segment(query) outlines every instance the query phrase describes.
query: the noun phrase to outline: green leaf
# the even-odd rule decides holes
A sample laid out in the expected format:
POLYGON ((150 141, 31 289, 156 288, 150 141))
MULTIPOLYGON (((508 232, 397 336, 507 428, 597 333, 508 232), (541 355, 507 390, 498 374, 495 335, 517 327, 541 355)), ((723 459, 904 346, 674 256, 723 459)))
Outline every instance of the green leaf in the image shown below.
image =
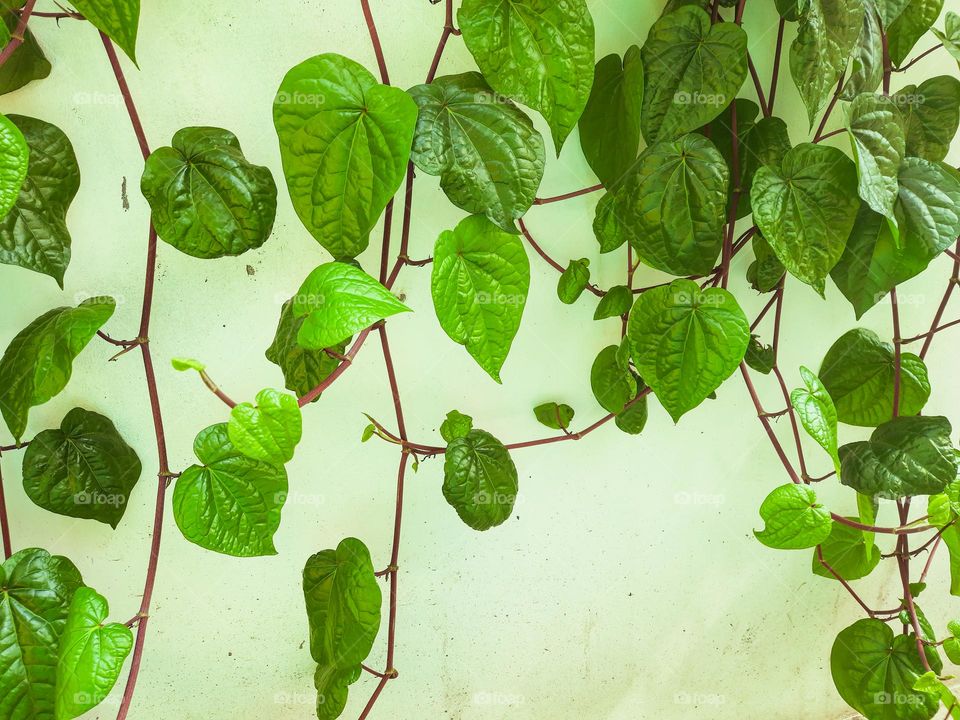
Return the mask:
POLYGON ((119 677, 125 660, 133 646, 133 634, 128 626, 117 623, 105 623, 109 611, 107 600, 90 587, 79 587, 73 596, 59 646, 59 656, 56 673, 56 720, 72 720, 101 703, 110 693, 119 677))
POLYGON ((955 636, 944 641, 943 646, 944 651, 950 661, 955 664, 960 664, 960 641, 955 636))
POLYGON ((633 292, 625 285, 618 285, 611 287, 600 300, 594 314, 594 320, 599 320, 614 317, 618 317, 628 313, 633 303, 633 292))
MULTIPOLYGON (((873 93, 881 85, 883 72, 882 30, 875 3, 871 0, 864 0, 864 15, 859 38, 853 49, 850 70, 840 95, 842 100, 850 100, 862 93, 873 93)), ((879 0, 881 6, 885 0, 879 0)))
POLYGON ((642 133, 648 144, 671 140, 706 124, 722 112, 736 96, 747 74, 747 35, 739 26, 733 23, 711 24, 709 15, 698 7, 684 6, 659 19, 653 26, 641 51, 645 77, 641 119, 642 133))
POLYGON ((59 429, 46 430, 37 434, 25 451, 23 462, 23 484, 25 492, 35 504, 54 513, 79 518, 92 518, 116 528, 124 514, 130 494, 141 476, 142 467, 136 452, 127 444, 110 419, 98 413, 75 407, 64 417, 59 429))
POLYGON ((890 58, 895 67, 901 65, 920 38, 928 31, 939 16, 944 4, 943 0, 909 0, 896 19, 888 23, 888 38, 890 58))
POLYGON ((538 421, 546 427, 556 430, 565 430, 569 428, 575 413, 575 411, 569 405, 552 402, 548 402, 534 407, 534 413, 538 421))
POLYGON ((945 15, 944 32, 932 27, 931 32, 938 38, 950 55, 960 62, 960 15, 949 10, 945 15))
MULTIPOLYGON (((879 501, 876 497, 864 495, 860 493, 856 493, 856 500, 858 515, 861 523, 868 525, 875 525, 879 508, 879 501)), ((877 547, 874 542, 876 533, 870 530, 861 530, 865 549, 865 558, 868 562, 872 562, 872 556, 877 547)))
POLYGON ((950 76, 937 76, 926 80, 918 86, 914 85, 905 86, 895 94, 894 98, 901 110, 906 128, 906 151, 908 156, 916 156, 932 161, 939 161, 944 159, 960 124, 960 80, 950 76))
POLYGON ((759 292, 766 293, 775 289, 779 284, 785 273, 784 266, 761 233, 757 232, 753 235, 751 242, 754 253, 755 259, 748 268, 746 278, 753 288, 759 292))
POLYGON ((950 499, 946 493, 939 493, 928 496, 927 512, 930 524, 940 528, 944 527, 953 520, 955 514, 954 510, 951 506, 950 499))
POLYGON ((173 498, 174 519, 186 539, 204 548, 229 555, 244 557, 277 554, 272 538, 279 526, 281 510, 287 495, 287 477, 283 468, 268 464, 243 455, 230 441, 226 422, 209 426, 199 433, 194 442, 194 452, 202 465, 190 465, 176 481, 173 498))
MULTIPOLYGON (((0 68, 0 95, 9 93, 19 89, 33 81, 48 77, 51 71, 51 66, 32 32, 28 27, 24 34, 24 41, 0 68)), ((19 14, 12 11, 7 11, 3 13, 3 24, 8 34, 14 31, 18 23, 19 14)))
POLYGON ((635 397, 638 391, 638 382, 627 364, 621 361, 619 345, 610 345, 601 350, 593 362, 591 370, 591 387, 594 395, 600 406, 608 412, 616 415, 623 411, 626 404, 635 397))
POLYGON ((147 159, 141 181, 141 189, 152 210, 152 221, 160 238, 187 255, 205 259, 239 255, 262 245, 271 234, 277 207, 277 189, 269 169, 248 163, 234 134, 226 130, 212 127, 188 127, 180 130, 173 136, 172 147, 157 148, 147 159))
POLYGON ((842 483, 863 494, 889 499, 940 493, 957 477, 956 453, 950 441, 951 426, 948 420, 943 417, 916 416, 895 418, 879 426, 872 434, 869 440, 851 443, 839 448, 842 462, 842 483))
POLYGON ((751 368, 766 375, 771 372, 776 361, 775 353, 771 345, 762 345, 756 335, 751 335, 747 350, 744 357, 744 361, 751 368))
POLYGON ((83 301, 76 308, 62 307, 48 311, 33 321, 12 340, 0 361, 0 410, 12 435, 19 442, 26 428, 30 408, 45 403, 59 393, 67 384, 71 376, 73 360, 114 312, 116 302, 110 297, 95 297, 83 301))
POLYGON ((828 453, 833 460, 836 471, 840 474, 840 459, 838 453, 837 411, 830 395, 818 377, 807 368, 801 366, 800 373, 806 387, 793 390, 790 395, 790 401, 807 433, 828 453))
MULTIPOLYGON (((736 108, 737 145, 738 151, 737 164, 739 183, 733 177, 729 184, 727 213, 732 210, 733 196, 736 189, 740 189, 737 206, 737 220, 751 214, 749 191, 752 181, 752 174, 748 165, 748 159, 756 160, 754 152, 767 152, 766 148, 758 147, 754 149, 747 146, 747 140, 750 136, 760 110, 758 105, 752 101, 741 98, 737 98, 706 126, 700 130, 715 146, 729 168, 733 168, 733 109, 736 108)), ((755 140, 761 137, 756 135, 755 140)), ((789 149, 789 143, 785 151, 789 149)))
POLYGON ((302 222, 318 242, 337 259, 355 258, 367 247, 370 232, 402 181, 409 157, 417 119, 417 105, 403 90, 378 84, 373 75, 356 62, 337 54, 324 54, 310 58, 288 71, 279 88, 273 107, 274 122, 279 139, 284 173, 293 205, 302 222))
POLYGON ((644 150, 631 171, 618 186, 608 207, 599 206, 594 228, 603 251, 617 247, 623 241, 609 236, 625 237, 648 265, 673 275, 704 274, 713 269, 723 245, 722 231, 726 218, 729 172, 723 157, 709 140, 698 134, 690 134, 673 141, 659 143, 644 150))
POLYGON ((648 416, 648 405, 647 396, 645 395, 626 407, 615 416, 614 421, 619 430, 631 435, 637 435, 641 433, 645 426, 648 416))
POLYGON ((737 216, 744 217, 751 210, 750 195, 754 177, 758 169, 765 165, 779 167, 792 146, 786 124, 780 117, 763 117, 751 126, 744 139, 743 150, 740 155, 741 173, 740 185, 742 194, 740 199, 741 209, 737 216))
POLYGON ((64 275, 70 260, 71 239, 65 220, 68 209, 80 186, 80 173, 71 143, 64 133, 56 126, 37 119, 10 114, 7 119, 14 123, 22 133, 29 147, 30 157, 26 176, 12 209, 0 219, 0 262, 15 265, 53 277, 62 289, 64 275))
POLYGON ((4 115, 0 114, 0 218, 6 215, 15 204, 27 175, 29 156, 29 148, 23 134, 17 126, 4 115))
POLYGON ((382 285, 358 267, 340 262, 332 262, 318 266, 306 278, 293 300, 293 315, 304 320, 297 333, 297 343, 305 349, 318 350, 334 346, 348 339, 356 333, 385 318, 411 310, 382 285))
POLYGON ((763 531, 753 531, 758 540, 766 546, 779 549, 803 549, 813 547, 825 541, 830 534, 832 527, 831 515, 817 500, 816 494, 807 486, 790 483, 774 489, 761 504, 759 512, 765 523, 763 531))
POLYGON ((440 429, 440 433, 445 442, 449 443, 458 438, 465 437, 472 429, 473 420, 470 416, 463 414, 456 410, 453 410, 447 413, 446 418, 441 425, 440 429))
POLYGON ((831 672, 837 690, 846 703, 871 720, 929 720, 939 709, 939 696, 935 692, 914 690, 914 684, 924 672, 913 635, 894 634, 893 630, 881 620, 866 618, 856 622, 839 633, 832 647, 830 660, 831 672))
POLYGON ((586 257, 578 260, 571 260, 566 269, 561 275, 558 282, 557 291, 558 298, 565 304, 574 304, 589 284, 590 278, 589 261, 586 257))
POLYGON ((950 594, 956 596, 960 596, 960 523, 956 523, 944 529, 941 536, 949 554, 950 584, 950 594))
POLYGON ((582 151, 589 165, 603 185, 608 189, 614 187, 630 168, 637 157, 640 139, 640 122, 644 77, 639 48, 634 45, 627 50, 622 59, 616 54, 609 55, 597 62, 590 96, 579 122, 579 134, 582 151))
MULTIPOLYGON (((337 368, 341 361, 328 353, 324 349, 314 350, 301 347, 297 341, 299 331, 304 322, 304 317, 296 317, 293 311, 293 298, 283 304, 277 329, 272 343, 265 353, 266 359, 280 367, 284 377, 285 387, 301 397, 319 385, 337 368)), ((341 353, 345 350, 347 340, 336 344, 331 348, 334 352, 341 353)))
POLYGON ((230 441, 237 450, 249 457, 274 465, 282 465, 291 460, 302 435, 302 418, 297 398, 292 395, 272 389, 263 389, 256 395, 256 406, 249 403, 241 403, 232 408, 227 430, 230 441))
POLYGON ((859 177, 858 191, 861 198, 875 211, 891 218, 899 190, 898 175, 905 153, 906 140, 903 120, 895 103, 887 97, 871 93, 865 93, 856 97, 850 105, 847 129, 850 134, 859 177))
POLYGON ((206 365, 195 359, 175 357, 176 358, 171 358, 171 365, 176 371, 183 372, 193 370, 199 373, 205 371, 206 365))
MULTIPOLYGON (((843 334, 829 349, 821 365, 818 376, 833 400, 836 407, 839 421, 852 425, 875 427, 892 418, 895 362, 893 347, 883 341, 873 332, 860 327, 843 334)), ((922 360, 912 353, 902 353, 900 414, 906 416, 915 415, 921 411, 929 396, 930 390, 926 367, 922 360)))
POLYGON ((756 173, 751 191, 754 220, 779 259, 790 273, 812 286, 823 296, 826 277, 841 256, 848 236, 855 222, 860 203, 857 194, 857 177, 855 164, 837 148, 807 143, 796 146, 786 154, 780 167, 763 166, 756 173))
POLYGON ((627 334, 635 367, 675 422, 684 414, 698 405, 722 384, 737 368, 744 357, 750 338, 749 322, 732 294, 717 287, 702 291, 694 281, 680 279, 666 286, 646 291, 639 296, 630 314, 627 334))
POLYGON ((0 572, 0 644, 4 649, 4 662, 0 670, 0 716, 12 720, 54 720, 55 690, 59 644, 74 593, 83 583, 80 573, 69 559, 50 555, 45 549, 29 548, 17 552, 4 562, 0 572))
POLYGON ((896 217, 902 233, 911 236, 911 240, 923 246, 932 258, 955 241, 960 231, 960 181, 952 171, 943 165, 920 158, 907 158, 901 167, 899 175, 900 188, 896 208, 896 217))
POLYGON ((845 68, 861 32, 865 10, 863 0, 809 0, 808 7, 800 19, 797 35, 790 48, 790 71, 808 113, 809 126, 813 127, 814 119, 822 108, 845 68))
MULTIPOLYGON (((819 545, 825 562, 842 578, 848 581, 857 580, 870 574, 880 561, 880 550, 858 529, 834 520, 830 536, 819 545)), ((824 567, 815 550, 812 561, 812 570, 814 574, 832 580, 836 580, 833 574, 824 567)), ((858 518, 847 518, 854 521, 858 518)))
POLYGON ((469 72, 458 75, 436 78, 431 84, 415 86, 409 92, 420 108, 411 158, 418 168, 431 175, 440 176, 442 188, 452 203, 470 213, 486 214, 491 221, 506 231, 515 232, 515 220, 523 216, 532 205, 543 176, 545 161, 544 140, 527 116, 510 101, 494 92, 479 73, 469 72))
POLYGON ((518 238, 499 229, 482 216, 475 215, 463 219, 453 231, 442 232, 435 245, 431 282, 431 291, 436 314, 442 328, 453 341, 465 346, 468 352, 493 379, 500 383, 500 372, 519 327, 529 289, 530 268, 524 247, 518 238))
POLYGON ((589 97, 593 80, 594 56, 594 24, 585 0, 568 0, 560 4, 550 0, 463 0, 457 16, 463 39, 483 75, 496 91, 540 112, 550 127, 557 154, 582 113, 589 97))
POLYGON ((464 436, 455 438, 448 443, 445 454, 443 492, 445 499, 456 511, 462 521, 474 530, 483 531, 499 525, 506 521, 512 513, 518 490, 518 476, 516 468, 506 448, 490 434, 483 430, 472 429, 464 436))
POLYGON ((318 665, 315 675, 315 685, 318 691, 317 715, 321 720, 339 717, 346 703, 349 685, 359 678, 362 663, 370 652, 380 627, 382 596, 367 547, 359 539, 347 538, 339 543, 337 548, 322 551, 308 558, 303 571, 303 589, 309 625, 311 654, 318 665))
POLYGON ((798 21, 807 10, 809 4, 809 0, 775 0, 775 4, 780 15, 786 20, 792 22, 798 21))
POLYGON ((140 0, 71 0, 71 4, 93 25, 113 40, 136 65, 136 58, 135 54, 140 10, 140 0))
MULTIPOLYGON (((936 694, 942 704, 948 708, 947 718, 955 718, 960 717, 960 704, 950 688, 946 686, 943 682, 939 680, 936 671, 932 670, 923 674, 914 682, 913 689, 923 693, 936 694)), ((928 655, 931 648, 927 647, 928 655)))

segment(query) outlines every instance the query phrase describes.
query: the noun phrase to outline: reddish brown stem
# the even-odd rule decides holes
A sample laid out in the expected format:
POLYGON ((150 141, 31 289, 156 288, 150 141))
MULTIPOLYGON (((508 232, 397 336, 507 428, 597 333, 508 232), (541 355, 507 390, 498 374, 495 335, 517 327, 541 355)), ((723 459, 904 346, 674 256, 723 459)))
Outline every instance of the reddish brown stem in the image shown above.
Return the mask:
POLYGON ((362 10, 376 58, 382 83, 386 85, 390 84, 389 76, 381 44, 379 38, 377 29, 369 5, 369 0, 360 0, 362 10))
MULTIPOLYGON (((522 219, 519 219, 518 224, 523 236, 539 255, 549 264, 555 269, 562 274, 566 269, 547 254, 533 238, 522 219)), ((598 297, 603 297, 606 293, 591 283, 588 283, 585 289, 598 297)))
POLYGON ((890 292, 892 316, 894 359, 893 398, 892 413, 893 417, 897 417, 900 411, 901 391, 902 361, 902 344, 896 286, 890 292))
POLYGON ((11 34, 11 38, 6 45, 0 52, 0 68, 6 63, 23 42, 27 31, 28 22, 34 11, 36 0, 27 0, 22 10, 17 24, 14 30, 11 34))
POLYGON ((367 328, 359 334, 353 344, 349 349, 345 356, 346 359, 339 364, 336 369, 319 384, 307 393, 299 398, 298 402, 301 408, 305 406, 314 400, 340 377, 346 369, 350 367, 354 359, 366 340, 373 328, 367 328))
POLYGON ((559 202, 578 197, 605 189, 602 184, 598 184, 589 187, 559 195, 542 198, 535 198, 533 205, 544 205, 559 202))

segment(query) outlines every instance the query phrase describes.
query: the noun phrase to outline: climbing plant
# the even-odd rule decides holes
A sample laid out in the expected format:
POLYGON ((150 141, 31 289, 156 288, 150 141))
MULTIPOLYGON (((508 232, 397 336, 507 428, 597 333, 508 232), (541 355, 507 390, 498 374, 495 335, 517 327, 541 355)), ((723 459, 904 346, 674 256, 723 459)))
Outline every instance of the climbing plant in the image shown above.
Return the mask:
MULTIPOLYGON (((6 561, 0 567, 0 718, 69 720, 100 704, 128 669, 117 718, 127 717, 137 685, 160 554, 160 531, 169 513, 185 539, 208 551, 243 557, 272 555, 288 489, 287 466, 302 439, 302 413, 345 374, 373 335, 379 342, 396 417, 389 424, 371 417, 356 442, 382 440, 399 448, 393 540, 383 565, 360 538, 335 538, 304 562, 302 585, 310 652, 316 664, 317 717, 332 720, 345 711, 351 686, 366 672, 378 680, 359 717, 367 718, 396 671, 397 592, 405 477, 426 459, 442 456, 442 495, 463 522, 475 531, 492 531, 511 517, 519 485, 517 450, 583 438, 605 426, 633 435, 643 432, 650 402, 658 402, 678 424, 739 372, 785 474, 761 503, 757 541, 773 549, 804 551, 815 575, 835 582, 866 615, 837 634, 828 665, 839 696, 869 720, 927 720, 941 710, 960 719, 943 658, 960 665, 960 618, 927 618, 918 603, 935 553, 946 548, 952 595, 960 595, 960 480, 950 420, 922 414, 935 384, 924 362, 936 334, 960 323, 943 319, 960 277, 960 172, 943 162, 960 123, 960 80, 949 74, 894 88, 893 77, 937 51, 960 59, 960 18, 936 0, 778 0, 771 78, 759 76, 742 26, 747 0, 669 0, 641 46, 596 60, 593 21, 585 0, 444 0, 439 42, 423 83, 406 90, 392 85, 369 2, 359 1, 377 60, 377 74, 331 48, 292 67, 278 82, 272 109, 287 194, 227 128, 185 127, 151 150, 116 48, 135 63, 140 0, 72 0, 72 9, 36 10, 36 0, 0 0, 0 93, 44 79, 51 66, 27 24, 42 18, 93 25, 99 33, 145 162, 140 187, 151 212, 140 325, 119 340, 107 333, 116 302, 106 295, 51 309, 19 331, 0 358, 0 411, 13 440, 0 453, 22 452, 23 491, 46 511, 118 526, 145 465, 157 474, 153 537, 140 610, 127 622, 108 622, 109 607, 72 561, 39 548, 14 549, 0 481, 0 525, 6 561), (158 252, 180 252, 204 261, 241 254, 269 243, 279 202, 289 202, 325 257, 282 308, 266 359, 280 367, 286 384, 237 403, 215 383, 201 359, 174 358, 171 369, 194 373, 226 405, 221 422, 196 431, 193 465, 170 468, 150 336, 158 252), (595 320, 609 322, 617 340, 598 351, 588 381, 604 416, 577 431, 575 410, 560 397, 531 409, 550 434, 506 443, 459 409, 450 409, 436 437, 417 442, 408 435, 387 329, 410 311, 435 313, 438 328, 477 362, 477 382, 499 382, 523 317, 531 280, 529 250, 556 270, 560 303, 596 302, 595 320), (156 439, 156 455, 144 461, 109 417, 76 407, 55 428, 35 428, 29 411, 60 393, 70 380, 72 362, 95 338, 141 357, 156 439), (879 303, 891 307, 889 337, 855 326, 835 340, 825 356, 785 374, 778 362, 785 291, 825 295, 829 279, 846 301, 829 300, 857 319, 879 303), (523 219, 529 208, 596 193, 595 235, 583 252, 617 253, 623 258, 624 282, 605 289, 595 282, 588 258, 555 259, 531 234, 523 219), (952 260, 952 271, 927 333, 903 338, 896 287, 925 271, 942 255, 952 260), (430 258, 410 257, 416 174, 431 175, 464 218, 438 236, 430 258), (538 194, 546 163, 575 137, 600 184, 550 198, 538 194), (869 607, 853 586, 885 561, 896 564, 898 579, 889 608, 869 607), (401 271, 429 266, 432 308, 410 306, 392 290, 401 271), (775 111, 778 84, 788 73, 800 94, 808 132, 798 137, 775 111), (477 66, 439 76, 444 48, 461 39, 477 66), (816 495, 822 482, 850 488, 848 509, 828 508, 816 495), (784 408, 766 411, 754 383, 755 373, 771 376, 784 408), (804 455, 803 432, 822 448, 827 474, 813 476, 804 455), (751 292, 770 296, 752 320, 736 299, 751 292), (742 252, 753 255, 745 278, 733 277, 732 260, 742 252), (364 664, 379 637, 386 647, 385 667, 364 664), (868 439, 841 443, 850 426, 872 429, 868 439), (645 287, 636 282, 640 268, 667 278, 645 287), (784 445, 773 422, 782 416, 793 440, 784 445), (928 31, 938 43, 910 57, 928 31), (380 263, 357 261, 373 243, 380 263), (531 113, 545 120, 550 138, 537 131, 531 113), (919 574, 911 562, 926 552, 919 574)), ((68 136, 41 118, 0 114, 0 261, 64 282, 71 258, 68 211, 80 185, 80 169, 68 136)))

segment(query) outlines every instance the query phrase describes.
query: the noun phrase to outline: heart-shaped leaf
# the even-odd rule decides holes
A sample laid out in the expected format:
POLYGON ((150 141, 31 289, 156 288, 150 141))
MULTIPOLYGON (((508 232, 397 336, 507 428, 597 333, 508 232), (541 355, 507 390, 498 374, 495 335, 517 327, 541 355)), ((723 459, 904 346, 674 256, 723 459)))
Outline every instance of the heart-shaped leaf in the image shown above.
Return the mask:
POLYGON ((29 148, 23 134, 17 126, 5 116, 0 113, 0 219, 7 214, 13 206, 17 199, 27 174, 29 155, 29 148))
POLYGON ((448 443, 445 453, 443 495, 466 525, 477 531, 484 531, 504 523, 512 513, 518 491, 518 476, 516 468, 507 450, 500 441, 487 432, 479 429, 472 429, 464 436, 455 438, 448 443))
POLYGON ((473 418, 456 410, 448 412, 445 419, 442 423, 439 431, 444 441, 448 443, 453 441, 454 439, 466 436, 472 429, 473 418))
POLYGON ((904 123, 899 110, 890 98, 871 93, 865 93, 856 97, 850 105, 848 127, 857 164, 859 179, 858 189, 860 197, 876 212, 891 218, 899 190, 898 175, 904 157, 906 146, 904 123))
POLYGON ((907 158, 902 164, 899 174, 899 193, 896 208, 896 216, 902 234, 912 236, 911 240, 924 247, 930 256, 934 257, 955 241, 960 231, 960 176, 946 166, 920 158, 907 158))
POLYGON ((906 129, 906 152, 908 156, 920 157, 932 161, 939 161, 944 159, 960 124, 960 80, 950 76, 937 76, 926 80, 919 85, 905 86, 893 96, 903 116, 906 129))
POLYGON ((229 438, 234 447, 246 456, 274 465, 282 465, 291 460, 302 435, 302 420, 300 408, 296 397, 273 389, 263 389, 256 395, 256 406, 249 403, 241 403, 232 408, 227 430, 229 438))
POLYGON ((840 474, 840 460, 838 454, 838 443, 837 412, 832 399, 820 379, 806 367, 800 367, 800 373, 806 387, 794 389, 790 395, 790 401, 805 430, 831 457, 836 471, 840 474))
POLYGON ((93 25, 109 37, 136 63, 135 53, 140 9, 140 0, 71 0, 71 4, 93 25))
POLYGON ((814 547, 824 541, 829 536, 832 526, 831 514, 819 503, 813 490, 806 486, 790 483, 774 489, 765 499, 760 507, 759 512, 765 523, 763 531, 754 531, 755 536, 766 546, 779 549, 802 549, 814 547))

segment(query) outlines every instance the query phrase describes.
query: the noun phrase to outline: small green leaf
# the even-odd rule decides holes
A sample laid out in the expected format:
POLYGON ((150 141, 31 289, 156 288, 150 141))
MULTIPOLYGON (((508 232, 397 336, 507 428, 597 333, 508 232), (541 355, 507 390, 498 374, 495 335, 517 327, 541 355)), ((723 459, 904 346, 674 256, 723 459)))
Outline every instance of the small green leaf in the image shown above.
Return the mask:
POLYGON ((589 260, 585 257, 578 260, 571 260, 566 269, 561 275, 558 282, 557 291, 558 298, 565 304, 574 304, 589 284, 590 278, 589 260))
POLYGON ((171 359, 171 364, 174 369, 178 371, 185 371, 194 370, 199 373, 205 371, 206 367, 204 364, 197 360, 190 358, 182 358, 176 357, 171 359))
POLYGON ((629 313, 631 307, 633 302, 633 292, 625 285, 618 285, 610 288, 600 300, 594 314, 594 320, 598 320, 621 316, 629 313))
MULTIPOLYGON (((0 68, 0 95, 9 93, 19 89, 33 81, 48 77, 51 71, 51 65, 29 27, 25 30, 23 42, 0 68)), ((8 35, 16 29, 20 17, 18 12, 0 6, 0 13, 3 17, 3 24, 8 35)))
POLYGON ((372 424, 368 424, 364 429, 361 436, 361 442, 365 443, 371 439, 377 432, 376 427, 372 424))
POLYGON ((945 15, 944 30, 942 31, 931 27, 931 31, 941 42, 950 55, 960 63, 960 15, 949 10, 945 15))
MULTIPOLYGON (((922 693, 936 694, 939 698, 941 703, 948 708, 947 718, 952 718, 955 720, 960 716, 960 704, 951 689, 938 678, 938 671, 932 670, 923 674, 914 682, 913 689, 922 693)), ((932 648, 927 647, 928 656, 932 648)))
POLYGON ((526 301, 530 280, 530 268, 524 247, 518 238, 499 229, 483 216, 475 215, 463 219, 453 231, 442 232, 435 245, 431 289, 435 312, 442 328, 453 341, 465 346, 468 352, 493 379, 500 383, 500 372, 519 327, 526 301))
POLYGON ((76 8, 90 23, 105 34, 119 46, 136 65, 136 46, 140 9, 140 0, 71 0, 70 4, 76 8))
POLYGON ((402 312, 409 312, 410 308, 398 300, 391 292, 362 270, 352 265, 340 262, 331 262, 319 266, 308 275, 293 300, 293 313, 296 318, 305 318, 297 334, 297 342, 304 349, 317 350, 332 347, 348 339, 356 333, 383 319, 402 312))
POLYGON ((549 428, 557 430, 565 430, 569 428, 575 413, 573 409, 569 405, 552 402, 548 402, 534 407, 534 414, 539 422, 549 428))
MULTIPOLYGON (((293 298, 283 304, 276 332, 272 343, 265 353, 266 359, 279 367, 283 374, 286 388, 301 397, 322 383, 339 365, 341 361, 323 349, 315 350, 302 347, 297 340, 300 329, 305 321, 305 317, 296 317, 293 311, 293 298)), ((329 348, 335 352, 342 354, 346 347, 347 339, 329 348)))
POLYGON ((759 292, 766 293, 775 289, 779 284, 785 273, 784 266, 761 233, 757 232, 753 236, 751 242, 754 253, 755 259, 748 268, 746 276, 752 287, 759 292))
POLYGON ((806 387, 793 390, 790 395, 790 401, 806 431, 831 457, 838 475, 840 471, 840 459, 838 453, 837 411, 830 395, 818 377, 805 367, 800 367, 800 373, 806 387))
MULTIPOLYGON (((744 217, 752 212, 750 193, 755 175, 758 169, 766 164, 779 168, 785 155, 792 148, 786 123, 780 118, 772 116, 760 118, 756 123, 748 124, 748 130, 743 138, 741 152, 739 156, 740 168, 740 179, 739 186, 741 191, 738 208, 738 218, 744 217)), ((732 167, 732 158, 726 151, 721 151, 732 167)), ((738 134, 739 134, 741 110, 738 109, 738 134)), ((735 185, 731 183, 731 196, 735 185)), ((755 233, 754 240, 759 235, 755 233)))
POLYGON ((109 694, 119 677, 125 660, 133 646, 133 634, 127 626, 117 623, 105 623, 109 611, 106 599, 90 587, 81 587, 76 590, 72 600, 59 646, 59 656, 56 674, 56 720, 72 720, 101 703, 109 694))
POLYGON ((776 361, 776 355, 772 346, 761 344, 757 335, 751 335, 744 359, 749 367, 765 375, 771 372, 776 361))
POLYGON ((444 497, 466 524, 474 530, 483 531, 499 525, 506 521, 512 513, 518 490, 518 476, 516 468, 506 448, 490 434, 482 430, 472 429, 464 436, 455 438, 448 443, 445 454, 443 492, 444 497))
POLYGON ((861 198, 875 211, 891 218, 899 189, 898 174, 905 155, 906 143, 904 123, 898 107, 890 98, 872 93, 865 93, 856 97, 850 105, 847 127, 851 137, 859 178, 858 191, 861 198))
POLYGON ((453 410, 447 413, 446 418, 441 425, 440 429, 440 433, 445 442, 449 443, 458 438, 465 437, 472 429, 473 420, 470 416, 463 414, 456 410, 453 410))
MULTIPOLYGON (((880 551, 872 542, 867 540, 863 532, 840 522, 834 521, 829 537, 820 544, 823 560, 843 579, 848 581, 857 580, 870 574, 880 561, 880 551)), ((820 562, 818 554, 815 550, 811 561, 813 574, 832 580, 837 578, 820 562)), ((858 521, 857 517, 848 519, 858 521)))
POLYGON ((918 86, 908 85, 899 90, 893 97, 903 116, 906 129, 906 152, 908 156, 916 156, 932 161, 939 161, 945 158, 960 123, 960 80, 945 75, 927 79, 918 86))
POLYGON ((615 415, 614 421, 617 427, 623 432, 632 435, 637 435, 641 433, 645 426, 648 418, 648 404, 647 395, 644 395, 627 406, 615 415))
POLYGON ((754 531, 755 536, 766 546, 779 549, 803 549, 813 547, 825 541, 831 532, 832 524, 830 513, 819 504, 813 490, 806 486, 790 483, 774 489, 761 504, 759 512, 765 523, 763 531, 754 531))
POLYGON ((626 364, 619 357, 620 347, 616 345, 610 345, 601 350, 594 361, 591 370, 591 387, 598 404, 608 412, 614 414, 619 414, 627 403, 636 396, 638 388, 637 380, 626 364))
POLYGON ((64 417, 59 429, 46 430, 38 433, 27 448, 23 460, 23 484, 25 492, 35 504, 54 513, 79 518, 92 518, 116 528, 124 513, 131 493, 140 478, 142 467, 136 452, 127 444, 110 419, 98 413, 75 407, 64 417))
POLYGON ((230 441, 237 450, 249 457, 274 465, 282 465, 291 460, 302 435, 302 420, 300 408, 296 397, 273 389, 263 389, 256 395, 256 406, 249 403, 241 403, 232 408, 227 430, 230 441))
POLYGON ((6 215, 15 204, 27 175, 29 156, 29 148, 27 142, 19 128, 5 116, 0 113, 0 218, 6 215))
POLYGON ((890 58, 895 67, 902 64, 919 39, 928 31, 939 16, 945 0, 909 0, 896 18, 888 21, 887 26, 890 58))

